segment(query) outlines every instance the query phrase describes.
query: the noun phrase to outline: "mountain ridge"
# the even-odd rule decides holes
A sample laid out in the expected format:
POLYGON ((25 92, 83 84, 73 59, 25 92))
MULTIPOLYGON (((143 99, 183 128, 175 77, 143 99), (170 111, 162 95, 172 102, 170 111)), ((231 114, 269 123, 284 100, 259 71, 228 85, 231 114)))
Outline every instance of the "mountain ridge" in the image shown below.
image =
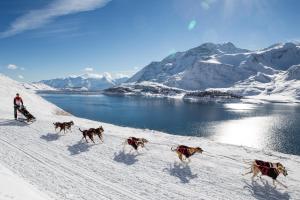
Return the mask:
POLYGON ((121 84, 121 83, 125 82, 128 78, 127 76, 122 76, 112 77, 112 75, 108 73, 101 74, 89 73, 84 73, 86 74, 78 75, 72 75, 62 78, 58 78, 46 80, 42 80, 36 83, 42 83, 50 86, 57 89, 63 89, 61 90, 68 89, 77 89, 86 91, 87 90, 100 90, 104 89, 121 84))
MULTIPOLYGON (((300 65, 300 45, 297 43, 289 42, 287 43, 278 43, 263 49, 252 51, 238 48, 231 43, 217 44, 209 43, 205 43, 199 46, 183 52, 178 52, 165 58, 158 62, 153 62, 146 66, 134 75, 126 82, 131 84, 145 82, 143 81, 160 83, 169 87, 174 87, 186 90, 196 90, 219 89, 231 91, 236 91, 239 95, 248 96, 262 94, 267 92, 262 89, 253 92, 258 83, 262 85, 268 83, 270 87, 271 83, 285 85, 288 87, 292 87, 292 85, 287 85, 283 80, 288 81, 295 80, 297 86, 300 75, 298 68, 293 66, 300 65), (243 91, 231 90, 242 84, 243 91), (285 73, 289 73, 289 80, 283 77, 285 73)), ((297 90, 292 90, 297 93, 289 94, 299 99, 300 95, 297 90)))

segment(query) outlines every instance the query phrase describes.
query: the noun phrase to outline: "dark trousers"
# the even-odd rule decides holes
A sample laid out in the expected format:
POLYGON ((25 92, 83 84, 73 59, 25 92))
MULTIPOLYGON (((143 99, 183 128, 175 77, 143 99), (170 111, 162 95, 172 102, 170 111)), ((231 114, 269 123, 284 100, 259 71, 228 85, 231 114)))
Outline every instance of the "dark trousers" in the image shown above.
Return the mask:
POLYGON ((21 106, 15 105, 14 108, 14 118, 17 119, 17 112, 20 107, 21 106))

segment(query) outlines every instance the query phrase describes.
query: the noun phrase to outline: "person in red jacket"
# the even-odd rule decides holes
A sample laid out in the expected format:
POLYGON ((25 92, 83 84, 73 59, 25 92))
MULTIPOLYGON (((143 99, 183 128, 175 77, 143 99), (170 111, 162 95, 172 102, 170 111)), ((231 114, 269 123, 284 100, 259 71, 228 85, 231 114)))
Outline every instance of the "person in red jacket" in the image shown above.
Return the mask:
POLYGON ((15 98, 14 99, 13 104, 14 102, 14 117, 16 121, 17 118, 17 110, 21 108, 22 105, 23 107, 23 101, 19 94, 20 93, 17 93, 15 98))

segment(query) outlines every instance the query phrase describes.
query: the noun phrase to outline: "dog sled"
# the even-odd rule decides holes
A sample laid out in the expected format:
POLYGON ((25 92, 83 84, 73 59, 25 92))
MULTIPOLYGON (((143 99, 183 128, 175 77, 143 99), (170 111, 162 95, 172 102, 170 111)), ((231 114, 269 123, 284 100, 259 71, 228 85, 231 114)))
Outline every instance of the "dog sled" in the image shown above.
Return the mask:
POLYGON ((29 112, 26 108, 25 106, 19 106, 21 107, 17 108, 18 112, 22 114, 26 119, 20 118, 18 118, 19 121, 26 122, 32 122, 36 121, 36 118, 30 113, 29 112))

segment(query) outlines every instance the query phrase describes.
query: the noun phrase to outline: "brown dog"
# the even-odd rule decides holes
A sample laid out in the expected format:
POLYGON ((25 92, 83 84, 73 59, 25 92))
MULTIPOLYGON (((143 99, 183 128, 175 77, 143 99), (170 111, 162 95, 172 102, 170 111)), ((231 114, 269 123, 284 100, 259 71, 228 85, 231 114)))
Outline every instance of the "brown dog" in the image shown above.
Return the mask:
POLYGON ((94 138, 94 134, 95 136, 96 134, 103 143, 103 134, 104 130, 102 126, 98 127, 100 128, 91 128, 87 130, 83 130, 83 132, 80 128, 78 129, 82 132, 83 136, 83 137, 86 141, 88 144, 88 141, 86 137, 88 136, 90 140, 94 143, 95 143, 94 138))
POLYGON ((55 127, 55 131, 58 129, 56 128, 60 128, 59 132, 61 132, 63 129, 64 133, 68 130, 71 131, 71 128, 74 124, 74 122, 72 121, 68 122, 57 122, 53 123, 54 127, 55 127))
POLYGON ((252 162, 250 163, 254 163, 258 166, 262 166, 272 168, 277 168, 279 167, 284 168, 284 167, 281 163, 277 162, 279 163, 275 163, 259 160, 255 160, 252 162))
POLYGON ((139 146, 143 148, 145 145, 145 143, 149 143, 147 142, 149 141, 143 138, 130 137, 123 143, 124 145, 124 149, 126 144, 127 144, 131 146, 137 151, 139 146))
POLYGON ((196 153, 199 152, 197 153, 201 153, 204 151, 199 147, 189 147, 184 145, 180 145, 175 148, 176 149, 171 148, 172 151, 176 151, 177 154, 179 158, 183 163, 187 158, 189 163, 191 161, 189 157, 190 157, 196 153))
MULTIPOLYGON (((245 175, 252 173, 253 173, 252 180, 259 174, 271 177, 273 180, 273 184, 276 188, 275 182, 279 183, 281 185, 286 188, 287 188, 286 186, 277 180, 276 180, 277 178, 280 174, 281 173, 285 176, 289 175, 288 174, 287 171, 284 166, 280 163, 274 163, 258 160, 254 160, 251 166, 251 171, 244 174, 245 175)), ((261 176, 260 177, 261 179, 261 176)))

